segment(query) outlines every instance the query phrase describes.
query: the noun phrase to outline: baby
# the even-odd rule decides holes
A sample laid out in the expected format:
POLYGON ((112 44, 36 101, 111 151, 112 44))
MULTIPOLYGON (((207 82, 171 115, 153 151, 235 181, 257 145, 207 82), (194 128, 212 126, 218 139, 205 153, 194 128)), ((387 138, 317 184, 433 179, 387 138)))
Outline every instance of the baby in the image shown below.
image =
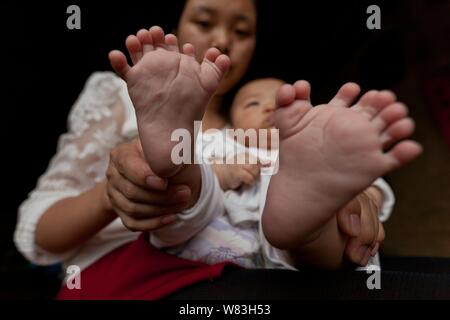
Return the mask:
POLYGON ((268 168, 263 170, 263 175, 270 175, 276 173, 276 162, 278 155, 278 137, 274 121, 275 101, 276 93, 284 83, 277 79, 259 79, 251 82, 243 86, 235 96, 230 112, 230 119, 233 130, 224 130, 226 140, 223 146, 215 144, 214 149, 224 148, 223 150, 226 154, 224 159, 214 159, 213 167, 223 190, 237 189, 243 184, 252 185, 259 177, 261 168, 268 168), (227 164, 222 166, 217 160, 227 164), (239 160, 244 163, 239 164, 239 160))
MULTIPOLYGON (((202 118, 208 103, 231 64, 230 59, 215 48, 208 49, 202 61, 196 61, 193 46, 185 46, 181 51, 173 44, 177 42, 174 36, 166 37, 160 28, 152 28, 142 47, 146 48, 131 68, 121 52, 111 52, 110 57, 113 68, 127 82, 129 94, 135 108, 140 138, 145 157, 156 175, 170 179, 171 183, 187 184, 194 190, 202 190, 195 194, 195 206, 178 215, 179 221, 152 234, 150 240, 156 247, 165 248, 180 256, 211 262, 230 260, 247 267, 279 267, 294 268, 299 265, 315 265, 335 268, 341 265, 346 240, 339 232, 336 216, 350 201, 363 192, 378 178, 416 158, 421 152, 420 146, 412 141, 401 141, 413 132, 401 127, 402 121, 409 119, 396 111, 395 96, 389 92, 369 92, 351 107, 359 91, 353 84, 344 85, 330 103, 313 108, 309 100, 310 88, 304 80, 291 85, 277 85, 276 98, 276 112, 265 120, 269 128, 272 121, 279 130, 279 172, 261 183, 260 197, 255 193, 246 204, 255 207, 247 214, 233 215, 229 209, 225 215, 222 190, 210 166, 190 163, 176 163, 172 161, 172 151, 176 144, 171 138, 173 132, 182 128, 194 136, 194 121, 202 118)), ((242 102, 234 107, 236 114, 256 104, 242 102)), ((256 128, 261 125, 262 114, 255 113, 256 128)), ((370 255, 372 248, 365 248, 364 256, 370 255)))
MULTIPOLYGON (((179 222, 150 234, 150 243, 180 257, 211 263, 221 262, 227 260, 248 268, 283 268, 296 269, 303 264, 310 265, 315 261, 298 261, 286 250, 279 250, 271 245, 262 232, 261 217, 271 176, 276 173, 276 166, 278 155, 278 136, 274 125, 275 99, 277 93, 284 83, 277 79, 259 79, 244 85, 237 94, 231 107, 230 114, 232 128, 226 128, 222 130, 208 130, 197 137, 197 157, 210 164, 218 180, 216 181, 207 170, 202 175, 204 182, 203 189, 215 191, 199 199, 199 205, 178 215, 179 222), (264 128, 267 135, 260 135, 264 128)), ((348 207, 354 207, 354 214, 361 216, 362 223, 370 221, 360 229, 374 228, 378 230, 378 208, 382 208, 380 220, 386 220, 391 210, 394 200, 392 192, 387 184, 379 178, 374 186, 356 198, 348 207)), ((326 257, 331 248, 341 255, 347 242, 330 236, 325 232, 318 240, 314 252, 316 260, 318 255, 326 257)), ((376 240, 368 253, 364 252, 361 256, 348 257, 362 266, 379 264, 377 257, 373 258, 378 248, 376 240)), ((338 213, 331 221, 336 222, 338 213)))
MULTIPOLYGON (((214 150, 215 155, 212 166, 222 188, 225 192, 224 203, 228 216, 252 216, 260 218, 265 201, 265 196, 271 175, 276 173, 276 160, 278 156, 277 143, 274 130, 274 113, 276 109, 276 95, 278 91, 285 83, 281 80, 269 78, 255 80, 248 83, 241 88, 235 97, 230 112, 230 117, 232 128, 246 131, 245 139, 238 140, 236 130, 222 130, 225 136, 224 145, 207 145, 214 150), (217 150, 223 150, 223 157, 217 157, 217 150), (241 164, 236 163, 239 158, 246 162, 241 164), (261 201, 256 206, 254 197, 261 201), (251 133, 253 133, 254 140, 251 142, 251 133), (264 129, 266 134, 258 134, 264 129), (235 155, 244 155, 243 159, 235 155)), ((390 187, 381 179, 377 179, 373 186, 368 188, 365 192, 357 196, 345 209, 350 210, 351 206, 357 208, 355 214, 362 214, 362 222, 382 220, 384 222, 389 216, 394 203, 394 197, 390 187)), ((373 264, 378 264, 377 259, 370 259, 377 251, 379 244, 376 240, 370 254, 365 256, 360 262, 364 267, 369 261, 373 264)), ((203 156, 207 156, 213 152, 204 147, 203 156)), ((361 228, 379 227, 369 223, 361 228)))

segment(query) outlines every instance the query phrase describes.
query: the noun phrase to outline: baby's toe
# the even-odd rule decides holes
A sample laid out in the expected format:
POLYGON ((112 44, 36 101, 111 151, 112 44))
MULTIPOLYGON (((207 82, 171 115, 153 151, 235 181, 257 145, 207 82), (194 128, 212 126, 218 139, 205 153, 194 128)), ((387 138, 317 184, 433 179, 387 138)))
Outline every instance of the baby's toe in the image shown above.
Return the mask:
POLYGON ((184 54, 195 58, 195 48, 192 44, 188 43, 186 43, 185 45, 184 43, 182 50, 184 54))
POLYGON ((396 101, 396 97, 394 93, 390 91, 386 90, 378 92, 374 97, 371 103, 367 104, 363 109, 362 111, 368 114, 369 119, 373 120, 377 115, 385 109, 396 101))
POLYGON ((415 124, 412 118, 403 118, 389 125, 386 130, 381 133, 381 141, 384 148, 388 148, 395 143, 412 135, 415 128, 415 124))
POLYGON ((299 100, 303 100, 310 101, 311 88, 310 83, 304 80, 298 80, 294 85, 295 90, 296 94, 296 99, 299 100))
POLYGON ((380 92, 381 91, 372 90, 363 95, 356 105, 352 107, 352 109, 362 113, 367 119, 371 120, 380 112, 386 107, 394 102, 395 102, 396 98, 395 94, 390 91, 385 90, 380 92))
POLYGON ((152 26, 149 31, 155 48, 160 48, 167 49, 167 46, 165 40, 165 34, 162 28, 158 26, 152 26))
POLYGON ((152 37, 149 31, 145 29, 141 29, 137 34, 137 36, 141 43, 143 47, 143 52, 145 55, 145 53, 153 51, 154 49, 152 37))
POLYGON ((385 108, 373 118, 372 122, 379 131, 379 132, 383 132, 387 128, 394 123, 408 116, 408 108, 402 103, 393 103, 385 108))
POLYGON ((117 74, 123 79, 125 79, 125 77, 130 68, 127 61, 126 57, 122 52, 118 50, 115 50, 110 52, 108 56, 112 67, 117 74))
POLYGON ((406 140, 408 141, 403 141, 394 146, 389 152, 385 154, 385 162, 387 166, 387 172, 394 170, 403 166, 410 162, 416 158, 422 153, 423 149, 420 144, 416 142, 411 140, 406 140))
POLYGON ((350 106, 359 94, 360 92, 360 88, 357 84, 353 83, 348 83, 344 85, 340 88, 340 89, 336 95, 329 103, 330 105, 338 107, 346 107, 344 108, 350 107, 350 106))
POLYGON ((288 106, 293 103, 296 97, 296 90, 292 85, 286 84, 285 84, 278 90, 276 98, 276 102, 278 107, 284 107, 288 106))
POLYGON ((169 34, 165 36, 165 42, 167 47, 169 51, 178 52, 179 52, 178 39, 175 35, 171 34, 169 34))
POLYGON ((143 56, 142 45, 137 36, 131 35, 127 37, 126 42, 126 46, 129 53, 131 59, 134 65, 138 63, 142 57, 143 56))

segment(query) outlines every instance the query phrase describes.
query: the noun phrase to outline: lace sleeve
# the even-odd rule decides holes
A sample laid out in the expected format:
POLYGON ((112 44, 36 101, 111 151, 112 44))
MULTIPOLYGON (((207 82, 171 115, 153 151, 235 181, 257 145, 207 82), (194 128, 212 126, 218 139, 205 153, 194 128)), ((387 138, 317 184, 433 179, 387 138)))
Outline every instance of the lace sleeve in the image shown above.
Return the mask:
POLYGON ((90 188, 96 183, 103 180, 108 163, 109 150, 124 140, 122 133, 122 127, 126 119, 126 112, 121 96, 124 83, 112 73, 106 72, 99 72, 92 75, 88 80, 82 92, 72 108, 68 121, 68 132, 60 136, 57 148, 57 152, 51 160, 46 171, 39 179, 36 187, 29 195, 19 208, 18 217, 14 240, 19 251, 32 262, 37 264, 46 265, 60 262, 74 254, 75 250, 57 256, 44 251, 35 244, 35 231, 38 220, 47 209, 61 199, 76 196, 90 188))

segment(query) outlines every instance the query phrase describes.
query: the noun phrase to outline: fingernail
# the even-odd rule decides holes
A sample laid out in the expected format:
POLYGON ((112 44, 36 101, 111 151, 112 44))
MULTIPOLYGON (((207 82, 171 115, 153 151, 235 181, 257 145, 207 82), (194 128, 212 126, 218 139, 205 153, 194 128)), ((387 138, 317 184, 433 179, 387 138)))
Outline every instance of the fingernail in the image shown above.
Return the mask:
POLYGON ((146 177, 146 182, 149 187, 161 190, 165 190, 167 187, 168 181, 164 179, 154 176, 151 175, 151 176, 146 177))
POLYGON ((175 201, 180 203, 188 201, 191 195, 191 192, 189 188, 187 187, 181 187, 175 191, 174 196, 175 201))
POLYGON ((354 214, 351 214, 350 217, 351 228, 354 235, 354 236, 358 236, 360 234, 361 228, 361 224, 359 216, 354 214))
POLYGON ((161 219, 161 223, 164 224, 169 224, 173 222, 177 219, 177 216, 175 215, 168 215, 170 216, 166 216, 161 219))

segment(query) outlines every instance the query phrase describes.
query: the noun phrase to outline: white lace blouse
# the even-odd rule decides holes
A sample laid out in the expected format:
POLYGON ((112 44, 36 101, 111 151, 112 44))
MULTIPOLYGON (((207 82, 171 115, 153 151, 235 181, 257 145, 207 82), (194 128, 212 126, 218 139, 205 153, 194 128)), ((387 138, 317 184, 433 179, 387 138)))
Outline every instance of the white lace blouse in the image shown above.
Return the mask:
POLYGON ((65 198, 77 196, 104 179, 109 160, 109 151, 118 144, 129 140, 137 136, 136 121, 133 106, 127 92, 126 83, 111 72, 98 72, 91 75, 79 97, 72 108, 68 120, 68 132, 60 136, 56 155, 52 158, 46 171, 39 179, 36 187, 29 195, 19 208, 17 224, 14 239, 17 248, 27 259, 36 264, 43 265, 48 265, 64 261, 67 265, 76 264, 82 269, 112 250, 137 238, 138 234, 131 232, 124 227, 121 221, 117 219, 80 247, 60 255, 54 255, 38 247, 35 242, 35 231, 38 220, 47 209, 57 202, 65 198))

